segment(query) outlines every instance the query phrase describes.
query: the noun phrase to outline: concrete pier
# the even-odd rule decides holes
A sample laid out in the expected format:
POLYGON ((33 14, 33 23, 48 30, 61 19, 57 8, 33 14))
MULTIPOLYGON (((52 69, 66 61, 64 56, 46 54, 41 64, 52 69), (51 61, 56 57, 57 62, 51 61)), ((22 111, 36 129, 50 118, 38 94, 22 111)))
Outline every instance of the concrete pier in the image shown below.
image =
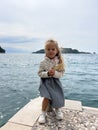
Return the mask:
POLYGON ((41 112, 41 107, 42 99, 43 98, 39 97, 32 100, 21 109, 10 119, 8 121, 4 126, 0 128, 0 130, 98 130, 98 109, 96 108, 94 108, 82 106, 82 103, 79 101, 69 100, 65 100, 65 105, 62 109, 62 111, 64 115, 64 119, 62 121, 58 121, 55 117, 55 116, 54 112, 48 113, 47 116, 46 123, 44 124, 43 125, 38 123, 38 118, 41 112))

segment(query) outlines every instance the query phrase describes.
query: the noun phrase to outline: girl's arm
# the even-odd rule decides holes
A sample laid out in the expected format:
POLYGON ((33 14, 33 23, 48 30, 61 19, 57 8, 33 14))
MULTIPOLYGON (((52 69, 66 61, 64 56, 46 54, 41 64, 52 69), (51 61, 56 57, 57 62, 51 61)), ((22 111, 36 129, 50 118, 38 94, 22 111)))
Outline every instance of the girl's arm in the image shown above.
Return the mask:
MULTIPOLYGON (((47 70, 44 69, 48 67, 46 67, 47 65, 46 61, 42 61, 40 64, 39 70, 38 73, 39 77, 44 78, 48 78, 52 77, 57 78, 61 78, 63 76, 64 72, 64 70, 62 71, 57 71, 55 70, 54 74, 50 74, 52 73, 47 70)), ((51 69, 50 71, 52 71, 51 69)))
POLYGON ((61 78, 63 76, 64 72, 65 71, 58 72, 60 71, 55 71, 55 73, 53 77, 56 78, 61 78))
POLYGON ((49 76, 48 75, 48 71, 45 70, 45 62, 41 62, 40 65, 38 73, 39 77, 44 78, 48 78, 49 76))
POLYGON ((49 76, 48 77, 48 72, 46 71, 39 71, 38 73, 39 77, 44 78, 48 78, 49 76))

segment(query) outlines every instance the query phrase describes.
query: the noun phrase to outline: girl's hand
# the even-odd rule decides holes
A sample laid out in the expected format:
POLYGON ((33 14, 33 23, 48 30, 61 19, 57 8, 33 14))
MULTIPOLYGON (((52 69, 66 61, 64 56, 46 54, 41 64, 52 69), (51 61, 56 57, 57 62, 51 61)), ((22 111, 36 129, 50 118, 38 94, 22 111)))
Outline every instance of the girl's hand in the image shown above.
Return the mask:
POLYGON ((55 71, 52 67, 52 69, 48 71, 48 76, 53 76, 55 73, 55 71))

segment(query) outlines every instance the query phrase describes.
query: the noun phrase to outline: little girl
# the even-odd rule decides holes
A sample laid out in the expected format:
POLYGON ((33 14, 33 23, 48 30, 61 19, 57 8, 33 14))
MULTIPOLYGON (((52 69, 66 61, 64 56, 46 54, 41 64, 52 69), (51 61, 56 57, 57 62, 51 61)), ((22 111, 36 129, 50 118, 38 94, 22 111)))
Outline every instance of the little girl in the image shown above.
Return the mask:
POLYGON ((45 120, 47 109, 49 105, 49 103, 52 108, 55 108, 56 118, 59 120, 63 119, 63 114, 60 110, 60 108, 64 106, 64 94, 62 89, 62 85, 59 79, 59 78, 63 76, 64 70, 64 64, 59 47, 58 48, 58 43, 56 41, 52 40, 48 40, 45 45, 45 53, 46 55, 44 59, 40 64, 38 75, 40 76, 41 80, 39 89, 40 93, 41 96, 45 98, 43 98, 42 107, 42 112, 40 116, 38 121, 40 122, 38 123, 45 123, 46 119, 45 120))

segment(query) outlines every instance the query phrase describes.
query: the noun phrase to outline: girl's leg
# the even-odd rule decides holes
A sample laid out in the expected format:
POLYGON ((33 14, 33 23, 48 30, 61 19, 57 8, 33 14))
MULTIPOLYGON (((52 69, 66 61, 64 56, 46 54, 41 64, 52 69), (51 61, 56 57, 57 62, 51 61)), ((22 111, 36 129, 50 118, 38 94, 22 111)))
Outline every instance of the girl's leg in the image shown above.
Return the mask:
POLYGON ((47 108, 49 103, 49 99, 45 98, 44 97, 42 104, 42 112, 40 116, 38 121, 40 122, 38 123, 45 123, 46 119, 45 120, 47 108))
POLYGON ((42 104, 42 111, 46 111, 50 101, 48 98, 44 98, 42 104))

